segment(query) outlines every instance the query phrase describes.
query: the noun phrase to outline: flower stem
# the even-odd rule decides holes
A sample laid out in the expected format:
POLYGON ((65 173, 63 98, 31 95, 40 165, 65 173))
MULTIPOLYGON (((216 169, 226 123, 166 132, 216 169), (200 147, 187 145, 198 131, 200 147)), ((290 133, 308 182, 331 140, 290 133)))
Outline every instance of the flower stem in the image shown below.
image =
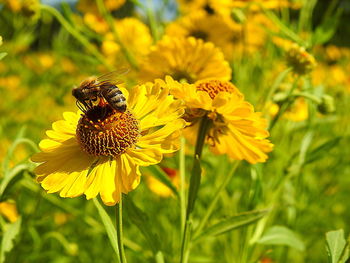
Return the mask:
POLYGON ((121 196, 120 202, 116 204, 116 222, 117 240, 117 245, 118 243, 120 262, 123 263, 127 263, 127 261, 125 255, 123 240, 123 232, 122 227, 123 229, 122 220, 122 198, 121 196))
POLYGON ((181 139, 180 156, 180 161, 179 165, 180 169, 180 197, 181 217, 181 232, 184 231, 185 224, 186 218, 186 201, 185 182, 186 175, 185 168, 185 138, 182 137, 181 139))
POLYGON ((277 122, 284 113, 291 105, 294 100, 294 99, 292 95, 294 91, 298 85, 297 85, 300 78, 298 77, 297 77, 294 82, 292 87, 289 91, 287 95, 287 99, 282 105, 276 116, 274 117, 269 126, 269 129, 270 133, 277 122))
POLYGON ((214 198, 211 201, 211 202, 209 206, 206 210, 206 212, 202 219, 201 220, 193 236, 194 239, 198 236, 205 225, 207 221, 211 215, 216 205, 218 200, 219 200, 220 194, 221 193, 223 189, 225 189, 228 184, 231 180, 240 162, 238 161, 237 161, 233 163, 230 173, 225 178, 219 187, 216 191, 214 195, 213 194, 214 198))
POLYGON ((180 259, 180 263, 187 263, 188 261, 190 251, 190 247, 192 224, 191 216, 193 211, 199 188, 200 184, 201 177, 201 173, 200 160, 207 133, 211 125, 211 120, 205 116, 202 118, 198 132, 194 156, 193 165, 191 174, 187 204, 185 225, 183 233, 181 251, 180 259))

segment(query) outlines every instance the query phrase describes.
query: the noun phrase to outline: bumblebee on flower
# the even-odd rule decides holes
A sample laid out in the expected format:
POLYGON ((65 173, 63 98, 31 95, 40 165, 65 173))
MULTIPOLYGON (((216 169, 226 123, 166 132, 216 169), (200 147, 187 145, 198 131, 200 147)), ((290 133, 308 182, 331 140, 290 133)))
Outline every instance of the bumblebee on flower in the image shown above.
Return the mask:
POLYGON ((52 129, 46 132, 48 138, 41 141, 39 145, 42 151, 33 156, 32 160, 41 164, 34 171, 37 175, 37 180, 48 193, 59 192, 61 197, 74 197, 85 194, 87 199, 93 198, 100 194, 102 201, 107 205, 113 205, 119 202, 122 193, 127 193, 136 188, 140 181, 139 167, 157 164, 162 160, 163 154, 175 152, 179 147, 178 139, 185 122, 181 117, 184 112, 181 100, 176 100, 170 95, 168 83, 157 79, 155 82, 137 86, 131 90, 130 95, 125 88, 122 91, 127 101, 127 111, 121 112, 113 109, 107 104, 98 104, 90 108, 85 114, 69 112, 63 113, 64 119, 53 123, 52 129))

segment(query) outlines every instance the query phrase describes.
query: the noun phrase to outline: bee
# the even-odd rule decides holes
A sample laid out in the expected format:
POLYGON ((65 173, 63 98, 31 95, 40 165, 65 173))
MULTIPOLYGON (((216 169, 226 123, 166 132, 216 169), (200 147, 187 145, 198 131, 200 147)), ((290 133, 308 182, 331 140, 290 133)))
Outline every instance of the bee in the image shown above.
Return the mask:
POLYGON ((86 109, 90 109, 94 106, 94 102, 95 102, 99 99, 103 99, 114 109, 121 112, 125 112, 127 107, 125 97, 117 85, 118 85, 124 82, 116 78, 119 76, 125 74, 130 70, 125 68, 118 70, 110 72, 99 77, 91 77, 81 82, 81 84, 77 87, 73 88, 72 94, 76 99, 78 108, 84 112, 86 112, 86 109))

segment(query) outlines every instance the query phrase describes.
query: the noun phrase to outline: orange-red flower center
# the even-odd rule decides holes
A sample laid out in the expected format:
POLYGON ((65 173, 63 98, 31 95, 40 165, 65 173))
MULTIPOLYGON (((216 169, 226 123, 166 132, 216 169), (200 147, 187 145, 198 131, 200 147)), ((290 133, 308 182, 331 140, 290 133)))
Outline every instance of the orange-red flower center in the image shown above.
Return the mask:
POLYGON ((107 104, 103 106, 96 106, 88 110, 80 119, 78 123, 76 135, 79 142, 83 150, 89 154, 96 156, 116 156, 124 153, 126 150, 135 145, 140 135, 139 123, 130 111, 120 112, 113 109, 107 104))
POLYGON ((207 80, 209 81, 204 81, 197 84, 196 85, 197 90, 207 92, 212 99, 214 99, 216 95, 220 92, 227 92, 232 93, 234 92, 236 88, 235 87, 231 82, 218 80, 207 80))

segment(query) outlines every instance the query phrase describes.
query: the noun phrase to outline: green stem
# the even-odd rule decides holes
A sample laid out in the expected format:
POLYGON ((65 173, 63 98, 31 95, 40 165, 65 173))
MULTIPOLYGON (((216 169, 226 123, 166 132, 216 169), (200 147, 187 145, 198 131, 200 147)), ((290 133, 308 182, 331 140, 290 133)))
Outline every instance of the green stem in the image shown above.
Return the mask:
POLYGON ((199 127, 195 149, 193 165, 191 174, 187 204, 186 215, 186 220, 184 229, 183 233, 181 250, 180 263, 187 263, 188 261, 190 250, 190 245, 192 225, 191 216, 193 211, 199 188, 200 184, 201 177, 201 173, 200 160, 207 133, 211 125, 211 120, 205 116, 201 120, 199 127))
POLYGON ((185 224, 186 218, 186 201, 185 182, 186 175, 185 170, 185 138, 182 137, 181 140, 179 167, 180 169, 180 198, 181 218, 181 231, 184 231, 185 224))
POLYGON ((123 240, 123 234, 122 215, 122 198, 121 196, 120 202, 116 204, 116 222, 117 240, 118 247, 120 254, 119 252, 120 262, 123 263, 127 263, 127 261, 125 255, 123 240))
POLYGON ((293 68, 289 67, 278 75, 275 81, 272 86, 269 90, 265 99, 264 100, 264 105, 263 112, 266 112, 268 107, 269 103, 270 102, 273 95, 279 87, 280 86, 282 82, 289 73, 290 71, 291 73, 292 69, 293 68))
POLYGON ((112 69, 111 65, 107 63, 105 58, 100 53, 96 48, 94 45, 93 45, 65 19, 60 12, 59 12, 54 8, 46 5, 42 5, 40 6, 41 10, 42 10, 46 11, 55 17, 68 32, 77 40, 92 54, 93 54, 98 61, 105 66, 110 70, 112 70, 112 69))
POLYGON ((277 114, 271 122, 269 126, 269 131, 271 132, 273 128, 277 122, 284 113, 290 106, 294 100, 292 95, 294 91, 298 85, 297 84, 300 78, 301 77, 297 77, 294 82, 292 87, 289 91, 287 95, 287 99, 282 105, 280 109, 277 114))
POLYGON ((146 12, 148 17, 151 32, 155 43, 156 42, 160 39, 158 37, 159 35, 157 23, 153 10, 154 10, 152 2, 149 0, 147 2, 146 12))
POLYGON ((113 35, 116 41, 121 48, 122 51, 125 57, 133 68, 138 69, 138 66, 137 62, 134 57, 125 46, 120 39, 118 32, 116 29, 115 24, 115 22, 112 16, 106 8, 103 0, 97 0, 97 2, 98 8, 100 12, 106 20, 113 33, 113 35))
POLYGON ((226 188, 228 184, 231 180, 239 164, 239 161, 237 161, 233 163, 231 170, 228 176, 225 177, 225 178, 214 194, 214 198, 212 199, 210 204, 205 214, 201 220, 194 234, 193 235, 193 239, 197 239, 195 238, 200 234, 202 230, 212 213, 219 199, 220 195, 221 192, 226 188))

